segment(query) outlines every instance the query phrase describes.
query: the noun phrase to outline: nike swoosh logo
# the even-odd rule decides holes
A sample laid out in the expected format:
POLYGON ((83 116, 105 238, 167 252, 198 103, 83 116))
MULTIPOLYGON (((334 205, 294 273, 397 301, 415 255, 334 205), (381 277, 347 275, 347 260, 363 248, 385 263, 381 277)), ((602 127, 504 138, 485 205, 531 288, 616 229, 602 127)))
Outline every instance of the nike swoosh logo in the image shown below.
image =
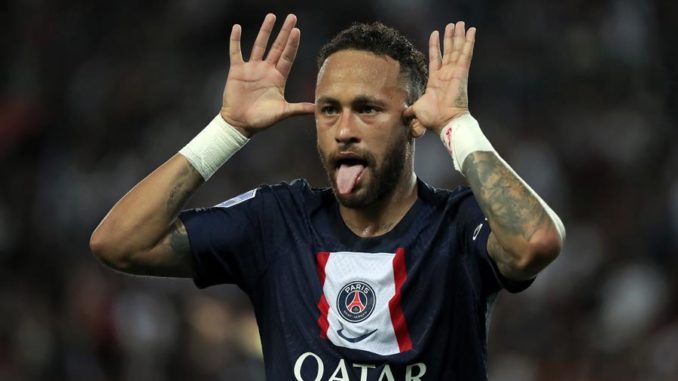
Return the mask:
POLYGON ((356 343, 361 341, 367 338, 373 334, 378 330, 376 328, 372 331, 354 338, 351 338, 346 336, 342 333, 344 330, 343 325, 342 328, 336 332, 338 335, 345 340, 352 343, 356 343))
POLYGON ((483 223, 480 223, 475 229, 473 233, 472 239, 475 241, 483 226, 483 223))

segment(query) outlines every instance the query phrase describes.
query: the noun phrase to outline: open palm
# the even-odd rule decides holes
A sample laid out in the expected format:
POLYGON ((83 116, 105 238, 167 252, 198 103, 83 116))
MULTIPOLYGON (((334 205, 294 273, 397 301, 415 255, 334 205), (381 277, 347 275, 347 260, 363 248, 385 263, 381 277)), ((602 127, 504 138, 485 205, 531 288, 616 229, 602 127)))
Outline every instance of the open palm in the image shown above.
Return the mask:
POLYGON ((299 46, 300 30, 295 27, 296 16, 288 15, 279 33, 265 58, 264 56, 275 21, 274 14, 267 14, 255 41, 249 61, 243 60, 240 44, 242 30, 240 25, 234 25, 231 32, 229 48, 230 67, 224 91, 220 114, 227 122, 240 130, 245 136, 250 136, 285 118, 295 115, 314 113, 314 103, 288 103, 284 97, 285 85, 299 46))
POLYGON ((444 50, 441 55, 439 31, 434 31, 431 35, 429 41, 429 76, 425 93, 411 106, 405 110, 405 117, 414 118, 415 127, 421 127, 439 132, 451 119, 468 111, 468 96, 467 85, 475 38, 476 29, 472 27, 466 32, 464 22, 446 25, 444 36, 444 50))

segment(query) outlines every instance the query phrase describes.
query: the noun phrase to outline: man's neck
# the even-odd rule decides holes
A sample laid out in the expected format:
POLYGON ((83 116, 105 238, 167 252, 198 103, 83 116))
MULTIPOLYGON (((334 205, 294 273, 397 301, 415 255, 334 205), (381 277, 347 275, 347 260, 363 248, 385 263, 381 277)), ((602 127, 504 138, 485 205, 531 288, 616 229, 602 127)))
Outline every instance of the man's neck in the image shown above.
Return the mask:
POLYGON ((407 178, 402 180, 390 195, 365 208, 348 208, 340 204, 339 208, 342 219, 350 230, 359 237, 371 237, 383 235, 393 229, 400 221, 415 203, 417 198, 417 184, 415 175, 412 172, 407 178))

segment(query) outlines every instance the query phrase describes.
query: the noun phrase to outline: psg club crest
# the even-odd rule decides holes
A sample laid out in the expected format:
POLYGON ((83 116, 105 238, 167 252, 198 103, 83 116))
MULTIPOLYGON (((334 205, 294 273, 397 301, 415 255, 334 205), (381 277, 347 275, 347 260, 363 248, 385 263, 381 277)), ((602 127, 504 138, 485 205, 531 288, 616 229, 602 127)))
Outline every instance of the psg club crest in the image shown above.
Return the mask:
POLYGON ((372 287, 365 282, 359 281, 354 281, 345 285, 338 294, 336 303, 337 309, 341 316, 347 321, 353 323, 362 322, 370 316, 374 310, 376 303, 376 296, 372 287))

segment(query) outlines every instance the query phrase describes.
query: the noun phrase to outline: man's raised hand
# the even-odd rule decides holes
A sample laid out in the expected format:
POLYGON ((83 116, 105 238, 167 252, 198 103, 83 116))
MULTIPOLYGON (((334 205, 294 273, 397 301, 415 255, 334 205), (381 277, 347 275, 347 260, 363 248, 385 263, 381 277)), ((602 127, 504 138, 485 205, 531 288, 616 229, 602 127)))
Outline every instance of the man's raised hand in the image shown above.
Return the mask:
POLYGON ((443 43, 444 50, 441 55, 439 31, 433 31, 429 40, 429 76, 425 93, 412 105, 404 111, 404 117, 408 119, 414 118, 415 127, 422 127, 435 131, 438 135, 441 129, 452 119, 468 111, 468 94, 467 87, 469 72, 475 40, 476 28, 472 27, 467 32, 463 21, 446 25, 443 43))
POLYGON ((223 95, 223 101, 220 113, 224 120, 236 128, 244 135, 249 137, 281 120, 294 115, 309 114, 314 112, 314 103, 288 103, 284 97, 285 85, 299 46, 300 38, 300 31, 296 26, 296 16, 291 14, 287 16, 281 29, 265 57, 265 55, 276 17, 272 14, 267 14, 264 20, 254 43, 249 61, 243 60, 240 43, 242 31, 240 25, 234 25, 231 32, 229 45, 230 67, 223 95))

